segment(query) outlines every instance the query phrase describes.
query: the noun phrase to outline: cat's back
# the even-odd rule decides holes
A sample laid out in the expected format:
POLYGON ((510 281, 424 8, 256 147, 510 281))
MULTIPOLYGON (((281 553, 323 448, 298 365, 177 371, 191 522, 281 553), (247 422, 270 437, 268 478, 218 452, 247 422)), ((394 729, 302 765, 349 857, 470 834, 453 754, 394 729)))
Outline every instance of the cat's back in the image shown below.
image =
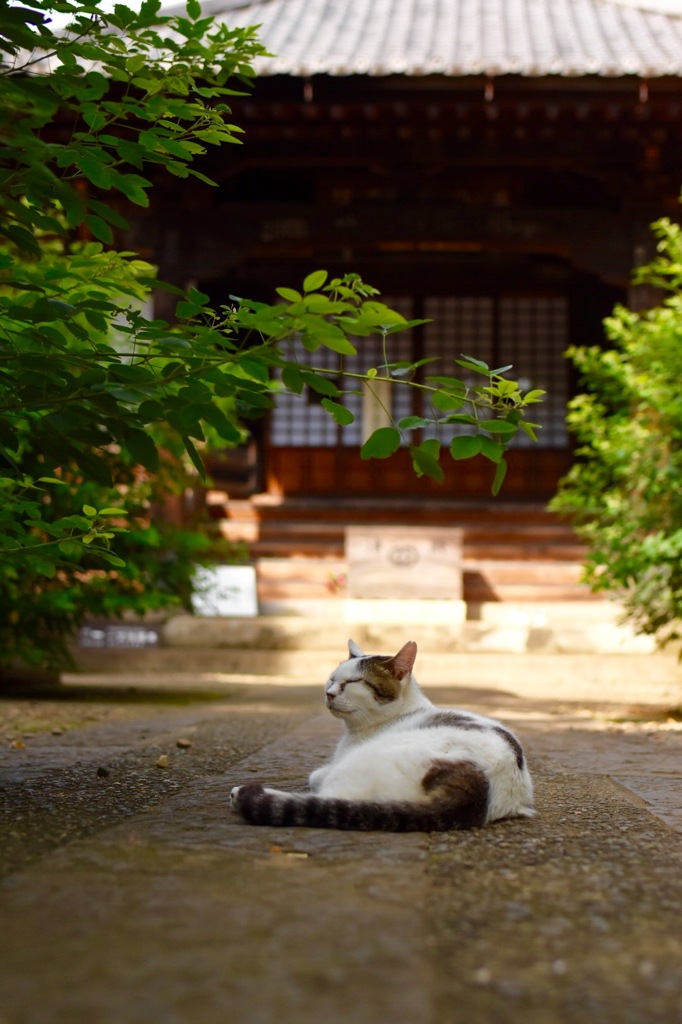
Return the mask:
POLYGON ((521 743, 514 733, 499 721, 479 714, 458 709, 441 708, 431 705, 397 718, 386 726, 382 732, 383 743, 388 747, 406 747, 412 745, 429 749, 435 753, 450 754, 467 754, 477 763, 487 765, 491 762, 506 761, 514 762, 519 770, 525 769, 525 757, 521 743))
POLYGON ((434 705, 429 705, 409 714, 398 717, 388 728, 394 727, 396 731, 425 730, 449 731, 453 734, 478 734, 479 739, 483 734, 496 736, 513 746, 520 745, 513 732, 505 725, 496 719, 458 708, 439 708, 434 705), (514 739, 515 743, 510 742, 514 739))

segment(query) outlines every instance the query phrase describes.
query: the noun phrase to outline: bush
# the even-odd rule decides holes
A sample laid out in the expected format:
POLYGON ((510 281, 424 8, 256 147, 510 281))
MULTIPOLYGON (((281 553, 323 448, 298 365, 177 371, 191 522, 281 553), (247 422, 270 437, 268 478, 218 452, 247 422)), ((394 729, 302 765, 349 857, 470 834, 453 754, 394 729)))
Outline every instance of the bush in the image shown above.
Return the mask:
POLYGON ((627 616, 637 631, 655 636, 662 646, 679 638, 682 613, 682 402, 679 395, 682 378, 682 229, 665 218, 652 226, 658 242, 656 260, 638 270, 636 282, 661 288, 662 300, 654 308, 637 312, 619 305, 605 322, 606 335, 613 349, 573 348, 569 354, 580 371, 587 390, 570 403, 568 422, 578 442, 576 463, 565 479, 550 507, 573 518, 578 534, 590 545, 584 575, 593 591, 606 593, 622 601, 627 616))

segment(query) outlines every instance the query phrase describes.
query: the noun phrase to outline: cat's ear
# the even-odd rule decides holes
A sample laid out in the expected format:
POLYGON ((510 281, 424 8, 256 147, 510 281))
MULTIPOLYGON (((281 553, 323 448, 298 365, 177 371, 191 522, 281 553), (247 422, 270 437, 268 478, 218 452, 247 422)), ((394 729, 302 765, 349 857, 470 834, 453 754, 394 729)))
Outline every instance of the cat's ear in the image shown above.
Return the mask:
POLYGON ((351 658, 364 657, 365 653, 353 639, 349 639, 348 644, 349 655, 351 658))
POLYGON ((390 661, 390 667, 393 674, 397 679, 401 679, 406 675, 411 673, 415 662, 417 651, 417 646, 415 642, 409 640, 401 649, 390 661))

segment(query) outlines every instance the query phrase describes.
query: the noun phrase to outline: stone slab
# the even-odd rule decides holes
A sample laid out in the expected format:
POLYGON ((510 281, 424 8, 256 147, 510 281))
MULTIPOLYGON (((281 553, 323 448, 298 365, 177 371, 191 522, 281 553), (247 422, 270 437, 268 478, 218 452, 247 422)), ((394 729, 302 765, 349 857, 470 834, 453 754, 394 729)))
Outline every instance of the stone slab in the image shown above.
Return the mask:
POLYGON ((348 569, 348 595, 352 598, 408 599, 437 600, 451 599, 459 602, 462 597, 462 530, 454 528, 428 528, 404 526, 375 527, 351 526, 346 529, 345 540, 348 569))

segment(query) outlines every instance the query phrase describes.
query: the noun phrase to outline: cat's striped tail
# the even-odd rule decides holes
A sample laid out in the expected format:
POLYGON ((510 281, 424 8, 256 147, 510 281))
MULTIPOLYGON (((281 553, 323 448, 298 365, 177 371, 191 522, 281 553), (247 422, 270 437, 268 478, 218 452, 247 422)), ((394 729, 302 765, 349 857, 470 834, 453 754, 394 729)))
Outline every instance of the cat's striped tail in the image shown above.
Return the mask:
POLYGON ((296 794, 270 790, 257 783, 249 783, 233 791, 232 802, 234 808, 250 824, 284 827, 299 826, 347 830, 404 832, 411 831, 427 832, 477 828, 485 824, 487 818, 489 785, 484 773, 480 773, 479 785, 465 796, 439 796, 431 802, 381 802, 323 797, 312 794, 296 794))

